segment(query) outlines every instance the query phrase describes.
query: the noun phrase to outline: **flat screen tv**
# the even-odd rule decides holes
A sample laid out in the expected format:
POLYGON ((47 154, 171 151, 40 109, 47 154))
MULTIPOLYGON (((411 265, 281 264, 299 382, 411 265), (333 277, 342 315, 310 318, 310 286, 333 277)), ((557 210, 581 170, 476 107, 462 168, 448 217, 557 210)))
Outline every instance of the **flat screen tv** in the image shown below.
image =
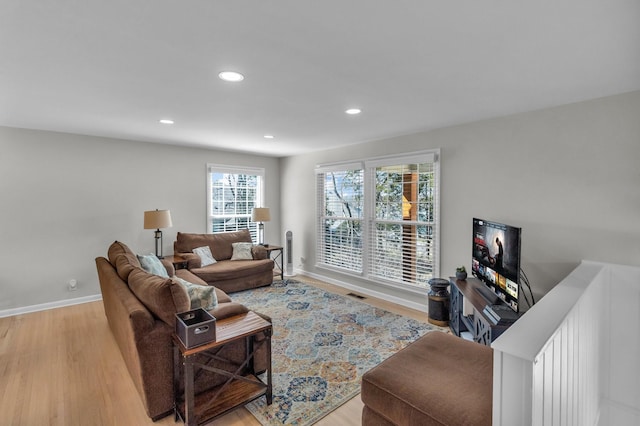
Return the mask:
POLYGON ((479 279, 498 297, 504 301, 513 311, 518 312, 518 305, 520 274, 521 240, 521 228, 495 222, 473 218, 472 275, 479 279))

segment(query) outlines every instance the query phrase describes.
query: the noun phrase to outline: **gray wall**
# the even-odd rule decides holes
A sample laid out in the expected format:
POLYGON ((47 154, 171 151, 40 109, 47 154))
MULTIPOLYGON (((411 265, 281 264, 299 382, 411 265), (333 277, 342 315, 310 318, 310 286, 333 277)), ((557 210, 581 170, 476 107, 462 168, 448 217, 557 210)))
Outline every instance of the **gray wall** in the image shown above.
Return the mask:
POLYGON ((423 297, 316 268, 315 214, 315 179, 313 171, 316 164, 441 147, 441 277, 453 276, 456 266, 463 264, 470 268, 471 246, 471 223, 474 216, 522 227, 522 266, 531 282, 537 297, 547 292, 584 259, 640 266, 640 91, 591 101, 457 126, 332 150, 285 158, 282 164, 283 207, 282 226, 294 233, 294 267, 337 280, 356 284, 417 303, 426 303, 423 297))
POLYGON ((342 148, 280 159, 219 151, 75 135, 0 127, 0 227, 0 311, 4 310, 99 294, 94 258, 106 254, 107 247, 115 238, 124 241, 138 252, 154 252, 153 231, 142 229, 142 211, 157 208, 171 209, 174 227, 164 230, 164 253, 171 253, 176 231, 205 232, 205 167, 208 162, 266 168, 266 205, 272 208, 272 221, 265 225, 265 241, 280 243, 286 230, 294 231, 294 267, 324 277, 361 286, 415 303, 425 304, 424 297, 315 268, 315 164, 441 147, 442 158, 441 213, 441 276, 451 276, 458 264, 470 265, 471 218, 477 216, 523 227, 523 267, 540 297, 571 271, 581 259, 640 265, 640 166, 640 91, 586 102, 342 148), (67 292, 67 281, 72 278, 78 279, 79 290, 67 292), (495 200, 498 195, 509 202, 500 206, 495 200))
POLYGON ((164 254, 171 254, 176 232, 206 232, 206 163, 264 167, 266 175, 266 206, 272 207, 272 221, 265 225, 265 241, 280 242, 279 204, 280 200, 279 159, 226 152, 59 133, 37 131, 0 127, 0 193, 1 197, 0 224, 2 228, 0 248, 0 310, 16 308, 99 294, 94 258, 105 255, 109 244, 118 238, 139 253, 154 253, 153 230, 143 230, 143 210, 171 209, 173 227, 164 230, 164 254), (67 291, 67 281, 72 278, 78 279, 78 291, 67 291))

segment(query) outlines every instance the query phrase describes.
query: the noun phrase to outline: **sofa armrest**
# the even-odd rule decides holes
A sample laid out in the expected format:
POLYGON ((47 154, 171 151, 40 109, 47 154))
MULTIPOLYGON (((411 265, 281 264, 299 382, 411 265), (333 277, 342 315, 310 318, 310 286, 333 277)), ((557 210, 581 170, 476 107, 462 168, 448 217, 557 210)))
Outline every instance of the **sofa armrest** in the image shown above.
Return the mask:
POLYGON ((173 264, 167 260, 165 259, 161 259, 160 258, 161 262, 167 271, 169 277, 173 277, 175 274, 175 268, 173 264))
POLYGON ((252 246, 252 256, 254 260, 258 260, 267 259, 268 255, 267 251, 265 247, 261 245, 256 245, 252 246))
POLYGON ((197 254, 193 253, 186 252, 182 252, 180 253, 176 253, 176 255, 178 255, 183 258, 187 260, 187 269, 193 269, 200 268, 201 266, 201 260, 199 256, 197 254))

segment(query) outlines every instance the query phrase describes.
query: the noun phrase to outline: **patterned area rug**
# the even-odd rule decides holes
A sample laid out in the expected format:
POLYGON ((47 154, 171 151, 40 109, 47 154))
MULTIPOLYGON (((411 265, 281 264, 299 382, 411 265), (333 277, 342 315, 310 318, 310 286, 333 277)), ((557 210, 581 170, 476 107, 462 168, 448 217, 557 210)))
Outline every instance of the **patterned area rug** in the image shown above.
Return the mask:
POLYGON ((365 372, 425 333, 440 328, 376 308, 352 298, 330 293, 295 280, 275 281, 272 286, 232 294, 233 300, 244 304, 251 309, 271 316, 273 323, 272 352, 273 382, 273 403, 268 407, 263 397, 247 405, 247 409, 264 425, 311 425, 359 393, 361 377, 365 372))

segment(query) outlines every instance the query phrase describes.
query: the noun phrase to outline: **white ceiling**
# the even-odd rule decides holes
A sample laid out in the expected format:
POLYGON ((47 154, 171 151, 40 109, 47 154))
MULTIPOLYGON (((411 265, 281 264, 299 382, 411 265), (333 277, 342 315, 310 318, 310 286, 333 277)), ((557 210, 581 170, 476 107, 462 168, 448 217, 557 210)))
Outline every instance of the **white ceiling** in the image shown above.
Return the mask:
POLYGON ((246 151, 267 155, 284 156, 406 134, 477 120, 553 106, 640 89, 640 1, 636 0, 314 0, 0 0, 0 125, 166 143, 246 151), (216 77, 221 70, 237 70, 246 76, 242 83, 225 83, 216 77), (343 111, 355 105, 364 111, 358 116, 347 116, 343 111), (159 125, 161 118, 175 119, 175 125, 159 125), (263 139, 264 134, 275 134, 274 140, 263 139))

